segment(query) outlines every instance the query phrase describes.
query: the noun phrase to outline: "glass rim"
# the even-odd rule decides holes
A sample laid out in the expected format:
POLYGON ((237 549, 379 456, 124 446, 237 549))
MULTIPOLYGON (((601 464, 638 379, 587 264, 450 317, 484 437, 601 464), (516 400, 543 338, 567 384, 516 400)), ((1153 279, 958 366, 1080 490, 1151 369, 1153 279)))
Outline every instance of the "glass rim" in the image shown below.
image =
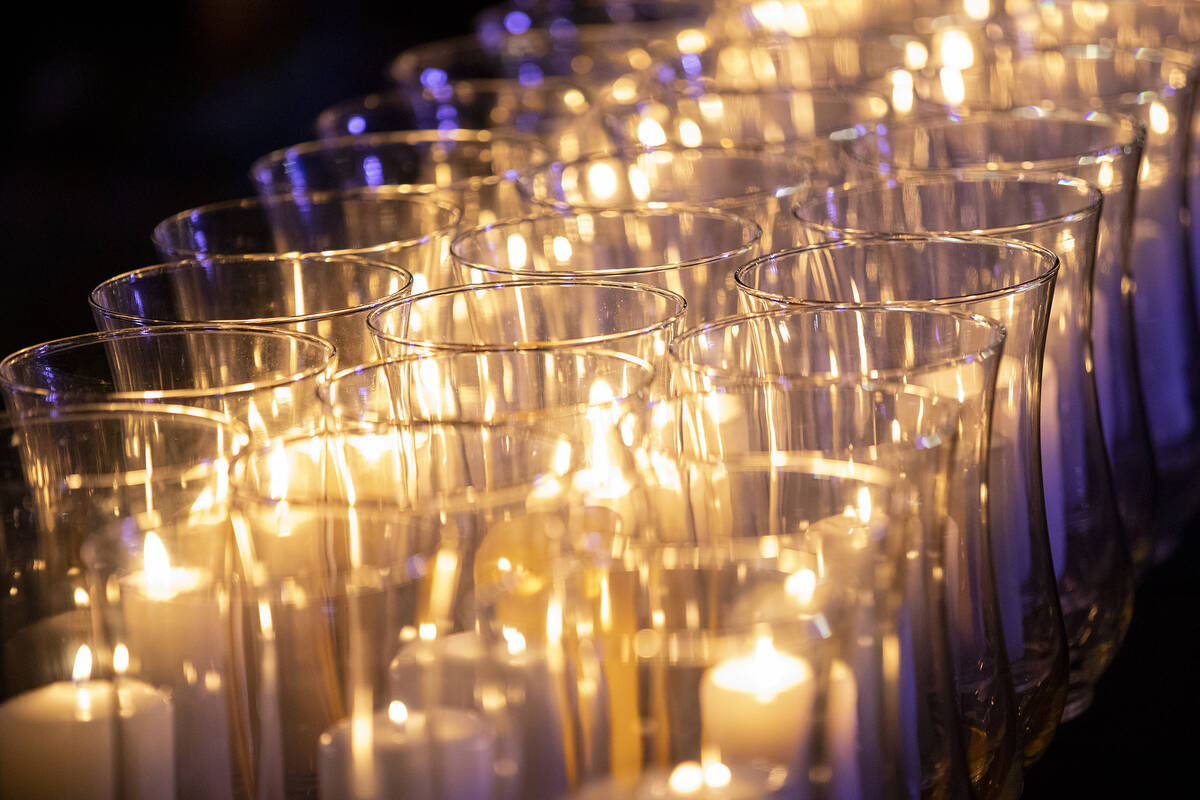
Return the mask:
MULTIPOLYGON (((583 82, 576 81, 572 75, 546 75, 537 83, 532 85, 521 83, 519 78, 493 77, 480 77, 448 79, 445 85, 457 95, 459 88, 468 88, 478 92, 498 92, 510 90, 517 93, 553 91, 564 93, 573 90, 580 92, 588 107, 592 106, 591 89, 583 82)), ((351 108, 375 108, 367 102, 374 99, 377 104, 382 101, 402 100, 407 101, 409 97, 409 87, 402 83, 381 90, 355 96, 328 106, 319 113, 318 120, 339 110, 351 108)), ((509 131, 508 127, 476 129, 478 130, 509 131)), ((445 104, 452 104, 454 100, 447 100, 445 104)), ((476 130, 472 129, 450 129, 455 130, 476 130)), ((351 134, 361 136, 370 134, 351 134)))
POLYGON ((317 321, 352 315, 401 298, 413 285, 413 274, 401 267, 352 255, 327 255, 320 253, 293 253, 226 255, 205 255, 198 258, 176 260, 143 267, 113 276, 100 283, 89 293, 88 302, 93 311, 109 318, 137 324, 175 324, 189 322, 219 324, 277 325, 317 321), (208 320, 180 320, 141 316, 108 309, 99 302, 98 295, 104 290, 150 276, 179 273, 208 261, 233 262, 271 262, 284 260, 308 262, 333 261, 352 264, 378 271, 392 272, 407 278, 401 288, 385 296, 349 307, 320 312, 287 316, 208 320))
POLYGON ((646 207, 667 208, 708 204, 741 203, 773 197, 791 196, 810 186, 816 166, 810 158, 799 154, 747 146, 723 147, 719 145, 705 145, 690 147, 668 144, 658 146, 635 145, 615 148, 611 151, 593 153, 568 161, 550 160, 519 170, 516 179, 518 187, 533 203, 543 206, 589 211, 610 208, 614 206, 583 203, 571 203, 547 194, 534 191, 533 184, 537 177, 556 170, 560 173, 568 168, 582 169, 586 165, 609 161, 623 162, 657 154, 694 154, 698 157, 708 156, 712 158, 729 157, 754 160, 768 159, 802 168, 804 173, 802 181, 759 191, 706 199, 701 201, 646 201, 646 207))
MULTIPOLYGON (((1145 145, 1145 126, 1134 117, 1126 113, 1103 111, 1081 111, 1063 108, 1050 109, 1034 105, 1004 110, 965 108, 954 112, 941 107, 939 115, 929 115, 916 119, 895 121, 892 126, 907 130, 943 128, 964 124, 990 124, 997 120, 1045 120, 1102 127, 1118 133, 1114 141, 1099 148, 1035 160, 997 162, 978 160, 968 164, 933 167, 900 166, 887 164, 889 177, 907 177, 919 175, 950 175, 965 169, 983 169, 1005 171, 1031 171, 1068 173, 1082 162, 1095 163, 1105 158, 1131 154, 1145 145)), ((849 154, 853 160, 870 167, 884 165, 877 159, 864 159, 850 147, 849 154)), ((863 138, 878 136, 878 132, 868 131, 863 138)))
MULTIPOLYGON (((391 240, 362 248, 333 248, 310 252, 330 257, 357 256, 395 252, 430 242, 437 236, 455 231, 462 217, 462 209, 437 197, 435 192, 416 192, 402 191, 399 186, 381 186, 347 190, 322 190, 274 194, 268 198, 258 196, 213 202, 175 213, 156 224, 151 234, 151 242, 157 244, 166 239, 166 232, 192 216, 260 208, 264 215, 273 203, 288 204, 297 202, 299 195, 320 204, 335 198, 378 197, 389 200, 406 200, 429 205, 450 214, 452 222, 445 227, 414 237, 391 240)), ((232 255, 278 255, 279 251, 264 251, 252 253, 229 253, 189 249, 181 250, 172 246, 174 252, 187 254, 186 259, 232 255)))
MULTIPOLYGON (((1104 43, 1080 44, 1071 41, 1039 48, 1019 55, 1017 60, 1031 59, 1053 53, 1058 53, 1073 61, 1107 61, 1123 56, 1129 56, 1138 61, 1143 61, 1160 66, 1178 66, 1192 71, 1200 64, 1200 58, 1184 49, 1163 46, 1159 47, 1115 45, 1104 43)), ((1119 94, 1137 93, 1136 90, 1119 94)), ((1099 97, 1112 97, 1102 93, 1099 97)), ((1149 3, 1144 6, 1152 7, 1149 3)))
POLYGON ((883 233, 876 235, 855 236, 782 250, 756 258, 736 270, 733 276, 737 289, 754 298, 788 306, 812 308, 833 308, 842 307, 859 309, 893 307, 899 308, 950 307, 996 299, 1021 293, 1055 280, 1062 263, 1055 253, 1040 246, 1025 242, 988 236, 908 233, 883 233), (996 289, 968 294, 924 299, 899 299, 887 302, 875 301, 858 303, 844 300, 824 300, 791 297, 750 286, 745 277, 763 265, 809 253, 858 247, 914 244, 919 243, 984 246, 1011 251, 1023 251, 1049 266, 1022 281, 996 289))
MULTIPOLYGON (((506 142, 518 146, 527 146, 534 155, 530 163, 537 163, 548 154, 543 143, 534 135, 511 129, 480 129, 454 128, 395 131, 383 131, 359 134, 348 134, 330 138, 312 140, 273 150, 252 162, 249 172, 256 184, 265 185, 257 179, 261 175, 270 175, 274 167, 295 158, 307 157, 325 151, 400 145, 414 146, 443 143, 474 143, 485 144, 506 142)), ((277 185, 277 181, 270 181, 271 186, 277 185)))
POLYGON ((647 284, 613 281, 553 277, 535 280, 503 281, 447 287, 396 299, 370 312, 366 320, 369 331, 378 339, 388 343, 432 351, 448 351, 471 352, 479 350, 503 350, 560 349, 595 346, 635 338, 663 330, 670 331, 685 315, 688 301, 679 294, 647 284), (432 298, 475 291, 500 291, 527 288, 543 288, 555 286, 580 286, 616 290, 642 295, 651 294, 675 306, 676 310, 666 318, 634 330, 570 339, 515 343, 439 342, 402 337, 382 330, 377 321, 386 314, 404 305, 432 298))
POLYGON ((1094 211, 1098 219, 1103 203, 1103 192, 1086 180, 1062 174, 1057 175, 971 168, 954 170, 954 175, 922 173, 901 180, 891 176, 880 175, 876 180, 864 179, 824 188, 821 192, 821 198, 851 197, 881 189, 892 189, 915 186, 998 183, 1072 187, 1083 205, 1077 210, 1037 218, 1028 222, 963 230, 925 231, 888 231, 839 225, 807 219, 801 215, 801 210, 818 204, 818 198, 806 198, 793 204, 791 210, 792 216, 800 223, 816 230, 846 234, 856 238, 925 233, 948 236, 985 236, 991 238, 1008 238, 1012 235, 1078 221, 1094 211))
MULTIPOLYGON (((685 23, 680 19, 660 19, 660 20, 613 23, 572 24, 569 33, 559 34, 552 32, 551 28, 533 26, 519 34, 508 34, 503 38, 508 41, 548 44, 575 41, 590 44, 629 41, 644 45, 645 35, 691 28, 703 28, 702 22, 689 20, 685 23)), ((443 68, 438 64, 422 63, 437 56, 459 54, 463 52, 494 54, 503 49, 484 42, 477 31, 420 43, 407 48, 392 58, 384 72, 392 82, 402 85, 417 80, 425 68, 443 68), (414 60, 422 69, 407 68, 407 62, 414 60)), ((536 62, 541 54, 520 58, 525 63, 536 62)), ((543 77, 560 77, 555 74, 543 77)))
MULTIPOLYGON (((1200 65, 1200 56, 1177 48, 1133 46, 1114 46, 1110 44, 1082 44, 1068 41, 1061 43, 1040 45, 1029 51, 1019 53, 1011 61, 988 59, 961 70, 964 76, 974 77, 988 74, 993 67, 1004 65, 1013 67, 1054 55, 1059 55, 1069 64, 1114 62, 1123 56, 1158 68, 1175 67, 1191 73, 1200 65)), ((1125 114, 1131 105, 1140 105, 1150 99, 1166 96, 1163 90, 1173 88, 1159 80, 1156 85, 1112 91, 1107 85, 1105 92, 1098 89, 1091 95, 1100 105, 1118 107, 1103 110, 1110 115, 1125 114)), ((977 106, 968 101, 955 105, 965 109, 991 110, 986 103, 977 106)))
MULTIPOLYGON (((490 418, 455 418, 466 424, 516 424, 525 419, 547 419, 575 414, 593 408, 632 405, 643 395, 649 403, 649 392, 658 377, 658 371, 652 363, 634 355, 614 350, 587 347, 564 349, 549 347, 534 348, 480 348, 469 351, 450 350, 400 355, 368 362, 339 370, 326 382, 317 387, 316 394, 324 410, 340 421, 332 398, 338 381, 367 372, 386 372, 389 367, 404 367, 428 360, 443 361, 478 355, 558 357, 578 358, 582 356, 624 363, 638 369, 642 374, 632 389, 609 400, 593 402, 589 400, 541 409, 509 412, 490 418)), ((367 427, 406 425, 408 422, 384 421, 362 423, 367 427)), ((415 420, 427 424, 439 424, 439 420, 415 420)), ((348 419, 351 426, 360 421, 348 419)))
POLYGON ((182 464, 155 465, 152 477, 147 470, 72 473, 69 488, 118 488, 122 486, 153 484, 210 474, 225 474, 238 456, 250 449, 252 435, 248 426, 222 413, 197 407, 173 404, 123 402, 73 404, 25 414, 0 414, 0 425, 6 423, 16 432, 37 426, 48 427, 67 424, 116 422, 134 419, 151 419, 189 423, 202 429, 229 434, 228 452, 207 455, 202 458, 189 458, 182 464), (121 481, 120 475, 145 476, 148 480, 121 481))
POLYGON ((42 354, 56 354, 70 350, 101 345, 111 341, 144 337, 161 338, 183 334, 244 334, 248 337, 266 338, 299 342, 319 350, 326 355, 325 362, 291 374, 234 384, 183 389, 99 392, 88 392, 80 395, 94 400, 67 400, 70 405, 92 402, 177 401, 193 398, 225 397, 287 386, 329 373, 336 365, 336 349, 330 341, 314 335, 292 330, 239 324, 205 323, 184 323, 163 325, 139 326, 86 333, 52 340, 20 349, 0 359, 0 385, 8 391, 41 398, 52 397, 62 393, 15 380, 11 376, 12 369, 18 363, 42 354))
MULTIPOLYGON (((395 520, 397 511, 412 517, 486 509, 493 503, 480 502, 485 497, 501 504, 523 501, 541 485, 547 485, 587 472, 591 467, 585 463, 573 463, 563 472, 542 472, 505 487, 481 489, 465 486, 443 491, 432 491, 408 503, 400 502, 395 496, 358 499, 317 497, 271 497, 269 485, 263 492, 248 488, 242 472, 252 463, 258 463, 276 453, 304 444, 326 448, 338 442, 359 437, 389 437, 449 429, 487 432, 490 437, 496 432, 512 431, 518 434, 529 431, 529 427, 509 420, 492 423, 462 420, 426 421, 385 422, 369 428, 353 428, 346 430, 323 430, 315 433, 283 436, 258 446, 243 447, 229 462, 229 494, 232 507, 245 506, 272 508, 282 505, 311 513, 344 514, 350 511, 361 517, 383 516, 395 520)), ((548 445, 564 441, 575 444, 575 438, 536 431, 535 439, 548 445)))
POLYGON ((761 226, 749 218, 716 208, 680 205, 667 208, 654 206, 646 207, 573 208, 565 214, 545 209, 524 217, 508 218, 462 231, 453 238, 450 248, 451 257, 462 267, 495 274, 526 276, 583 277, 593 275, 603 277, 634 275, 648 275, 673 270, 694 268, 750 253, 761 241, 763 233, 761 226), (585 215, 607 217, 662 217, 677 218, 684 214, 697 218, 716 219, 741 229, 743 236, 750 234, 750 240, 736 247, 715 254, 687 259, 672 263, 632 267, 608 267, 584 270, 558 269, 516 269, 469 260, 458 252, 459 244, 477 239, 487 232, 585 215))
POLYGON ((674 338, 668 348, 668 356, 674 368, 720 382, 722 386, 751 388, 768 385, 845 388, 861 388, 930 397, 938 396, 933 390, 904 380, 910 376, 937 372, 957 364, 1002 356, 1008 330, 1002 323, 984 316, 951 309, 889 305, 856 306, 850 303, 816 307, 796 305, 730 316, 689 329, 674 338), (838 311, 905 316, 923 316, 958 320, 960 324, 969 323, 978 329, 992 332, 991 340, 986 348, 929 361, 916 367, 899 367, 867 373, 842 372, 836 375, 777 372, 747 372, 699 364, 683 358, 679 351, 682 346, 712 331, 746 323, 756 324, 760 321, 795 316, 809 316, 838 311))
MULTIPOLYGON (((709 95, 723 95, 748 97, 782 95, 827 98, 840 101, 854 99, 878 99, 887 104, 887 112, 891 110, 886 95, 868 83, 841 86, 819 85, 812 86, 770 85, 757 84, 744 87, 719 83, 715 78, 679 78, 672 84, 682 88, 677 92, 669 92, 663 97, 652 95, 646 99, 669 102, 679 98, 696 99, 709 95)), ((755 45, 760 43, 734 40, 730 44, 755 45)), ((761 43, 782 45, 786 43, 773 41, 761 43)), ((742 145, 742 149, 752 149, 753 145, 742 145)), ((851 122, 846 128, 855 127, 851 122)))

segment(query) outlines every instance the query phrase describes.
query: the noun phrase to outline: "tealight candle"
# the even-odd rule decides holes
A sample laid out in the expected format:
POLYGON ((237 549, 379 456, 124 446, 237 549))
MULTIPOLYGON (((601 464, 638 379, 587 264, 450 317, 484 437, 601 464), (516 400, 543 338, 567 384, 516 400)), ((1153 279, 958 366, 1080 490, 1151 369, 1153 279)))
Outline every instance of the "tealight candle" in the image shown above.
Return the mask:
POLYGON ((175 741, 179 800, 227 800, 232 797, 233 781, 225 680, 229 663, 228 642, 218 601, 211 593, 213 581, 209 570, 173 566, 159 537, 153 532, 146 534, 144 546, 144 568, 122 581, 128 646, 138 662, 138 676, 171 691, 177 725, 175 741))
POLYGON ((373 714, 369 726, 359 726, 353 719, 344 719, 322 734, 319 740, 318 774, 320 800, 339 800, 362 796, 402 797, 412 800, 443 798, 457 800, 488 800, 492 795, 493 769, 493 737, 482 716, 476 712, 449 708, 437 708, 431 713, 409 711, 403 702, 393 701, 386 710, 373 714), (370 764, 354 764, 359 743, 352 740, 352 735, 366 739, 364 727, 369 731, 369 753, 361 756, 370 759, 370 764), (352 774, 369 783, 367 787, 353 785, 352 774))
POLYGON ((705 751, 713 750, 725 764, 765 762, 788 766, 801 766, 798 762, 806 749, 812 725, 815 677, 807 661, 776 651, 770 637, 762 636, 757 639, 753 654, 723 662, 705 673, 700 686, 700 709, 705 751))
POLYGON ((124 678, 115 683, 105 680, 91 680, 91 651, 85 644, 77 652, 72 681, 61 681, 26 692, 0 704, 0 773, 5 797, 52 797, 58 800, 100 800, 117 797, 115 727, 119 725, 122 784, 120 797, 132 800, 157 800, 174 796, 173 711, 166 695, 139 681, 124 678))

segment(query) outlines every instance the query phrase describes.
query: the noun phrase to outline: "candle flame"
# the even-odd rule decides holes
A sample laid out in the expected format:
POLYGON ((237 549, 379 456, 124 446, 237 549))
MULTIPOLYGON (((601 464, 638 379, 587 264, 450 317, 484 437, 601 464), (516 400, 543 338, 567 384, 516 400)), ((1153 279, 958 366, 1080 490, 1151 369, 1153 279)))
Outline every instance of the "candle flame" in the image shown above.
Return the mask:
POLYGON ((974 63, 975 56, 973 46, 965 31, 954 29, 946 31, 942 40, 940 51, 942 66, 957 70, 962 70, 971 67, 974 63))
POLYGON ((699 763, 689 761, 679 764, 672 772, 668 780, 670 788, 675 792, 681 794, 691 794, 700 790, 704 784, 704 776, 702 768, 699 763))
POLYGON ((513 233, 508 236, 507 241, 507 251, 509 266, 514 269, 521 269, 526 266, 528 250, 526 242, 523 236, 519 233, 513 233))
POLYGON ((388 707, 388 716, 391 721, 396 724, 403 724, 407 721, 408 715, 408 711, 406 705, 401 701, 396 700, 391 702, 388 707))
POLYGON ((526 647, 526 639, 522 633, 505 625, 502 629, 502 634, 506 642, 507 648, 510 654, 515 655, 519 654, 525 651, 526 647))
POLYGON ((170 561, 166 549, 159 536, 153 532, 149 532, 145 537, 143 554, 145 579, 147 592, 150 596, 158 598, 173 596, 170 561))
POLYGON ((114 671, 118 674, 123 674, 128 670, 129 662, 129 655, 128 648, 123 644, 117 644, 114 649, 113 654, 113 663, 114 671))
POLYGON ((812 673, 805 661, 777 652, 770 635, 757 637, 753 655, 727 661, 715 667, 712 673, 712 679, 715 684, 724 688, 753 695, 758 702, 765 704, 772 702, 778 695, 810 679, 812 673))
POLYGON ((587 178, 592 192, 599 200, 606 200, 614 196, 617 190, 617 177, 612 167, 608 163, 600 162, 592 165, 588 170, 587 178))
POLYGON ((644 146, 661 146, 667 143, 667 137, 660 123, 653 119, 649 118, 643 118, 639 123, 637 129, 637 138, 644 146))
POLYGON ((81 645, 77 652, 72 669, 72 680, 77 683, 86 681, 91 677, 93 659, 91 649, 86 645, 81 645))
POLYGON ((860 487, 858 494, 858 507, 857 512, 860 520, 865 523, 870 519, 872 512, 872 504, 870 492, 867 487, 860 487))
POLYGON ((711 788, 720 788, 730 785, 732 778, 732 774, 730 768, 720 761, 707 763, 703 768, 704 784, 711 788))
POLYGON ((785 582, 785 590, 803 604, 810 603, 814 595, 816 584, 816 575, 814 571, 809 569, 802 569, 789 576, 785 582))
POLYGON ((1160 134, 1166 134, 1170 129, 1170 115, 1166 108, 1161 102, 1156 101, 1151 104, 1149 115, 1150 128, 1153 133, 1160 134))

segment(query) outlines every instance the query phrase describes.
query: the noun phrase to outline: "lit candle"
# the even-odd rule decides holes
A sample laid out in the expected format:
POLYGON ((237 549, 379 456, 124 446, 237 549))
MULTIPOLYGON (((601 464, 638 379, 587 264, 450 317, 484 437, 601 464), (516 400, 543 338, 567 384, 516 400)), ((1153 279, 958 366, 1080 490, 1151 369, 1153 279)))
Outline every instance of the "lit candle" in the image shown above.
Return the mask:
POLYGON ((498 793, 513 782, 512 773, 520 782, 520 791, 509 792, 521 796, 557 796, 566 792, 567 778, 565 774, 561 723, 553 692, 554 681, 544 652, 527 650, 524 636, 513 629, 504 629, 505 645, 489 668, 488 653, 477 634, 468 631, 433 640, 428 626, 425 636, 407 644, 392 662, 389 672, 391 696, 410 701, 410 705, 432 706, 471 709, 492 704, 479 695, 488 690, 481 678, 489 672, 495 676, 490 685, 504 696, 503 705, 515 718, 516 743, 500 740, 495 743, 498 793), (524 766, 520 771, 501 763, 518 761, 524 766), (426 692, 436 685, 436 699, 427 698, 426 692))
POLYGON ((92 651, 85 645, 78 649, 71 680, 58 682, 21 694, 0 705, 0 779, 5 797, 52 797, 58 800, 100 800, 117 797, 118 789, 116 773, 118 753, 114 747, 114 727, 120 725, 121 797, 131 800, 158 800, 174 796, 173 712, 169 698, 147 684, 124 678, 117 683, 91 679, 92 651))
POLYGON ((757 639, 753 654, 723 662, 705 673, 700 688, 700 703, 704 748, 718 754, 722 762, 729 764, 763 761, 781 765, 802 767, 801 761, 811 731, 814 682, 812 669, 805 660, 776 651, 770 637, 762 636, 757 639))
POLYGON ((232 797, 233 780, 226 685, 229 668, 229 639, 220 600, 212 595, 212 575, 204 569, 173 566, 159 537, 153 532, 146 534, 143 553, 144 568, 123 581, 128 643, 140 677, 170 690, 177 723, 175 742, 179 800, 219 800, 232 797))
POLYGON ((765 798, 793 796, 795 788, 794 784, 785 783, 781 772, 748 768, 733 769, 720 762, 699 763, 690 761, 678 764, 672 770, 649 770, 633 782, 619 778, 611 778, 593 781, 583 786, 576 795, 579 800, 641 800, 645 798, 660 798, 664 800, 758 800, 765 798))
POLYGON ((320 736, 318 762, 319 796, 322 800, 338 800, 362 796, 401 797, 411 800, 442 798, 449 800, 487 800, 493 793, 493 737, 483 717, 476 712, 440 707, 429 714, 409 710, 402 701, 393 701, 386 710, 375 713, 367 725, 358 725, 353 719, 343 719, 320 736))

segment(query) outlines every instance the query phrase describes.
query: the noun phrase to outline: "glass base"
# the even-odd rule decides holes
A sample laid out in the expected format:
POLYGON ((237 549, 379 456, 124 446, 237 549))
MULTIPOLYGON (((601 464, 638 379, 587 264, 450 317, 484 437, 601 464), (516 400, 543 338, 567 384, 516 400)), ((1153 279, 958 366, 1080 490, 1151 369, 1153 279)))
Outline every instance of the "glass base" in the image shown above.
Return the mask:
POLYGON ((1067 700, 1062 716, 1062 722, 1067 722, 1079 716, 1089 708, 1094 699, 1094 688, 1089 684, 1072 684, 1068 693, 1067 700))

